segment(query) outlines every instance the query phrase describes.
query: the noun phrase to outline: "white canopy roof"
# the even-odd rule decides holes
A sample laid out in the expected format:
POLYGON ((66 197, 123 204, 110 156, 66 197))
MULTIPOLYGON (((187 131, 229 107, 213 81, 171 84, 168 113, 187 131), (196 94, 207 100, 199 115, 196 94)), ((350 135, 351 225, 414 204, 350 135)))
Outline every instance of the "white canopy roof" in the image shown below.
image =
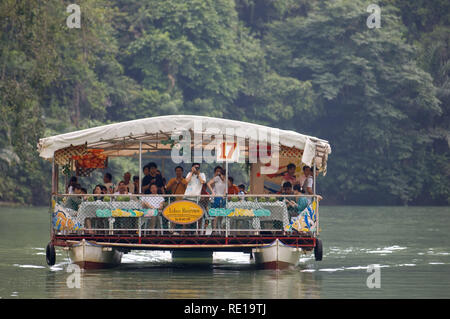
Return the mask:
MULTIPOLYGON (((115 150, 115 155, 125 156, 135 154, 137 150, 130 147, 140 142, 157 142, 170 137, 172 133, 180 133, 187 130, 193 133, 205 134, 206 129, 215 129, 225 136, 234 136, 268 144, 272 142, 271 137, 278 134, 279 146, 294 147, 303 151, 302 161, 310 166, 314 155, 320 153, 322 167, 326 165, 326 160, 331 148, 327 141, 288 130, 283 130, 246 122, 209 117, 189 115, 168 115, 116 123, 58 135, 40 139, 38 145, 40 156, 46 159, 52 159, 56 151, 70 146, 85 145, 89 148, 101 148, 115 150)), ((159 144, 160 149, 164 149, 164 145, 159 144)), ((152 147, 145 150, 151 151, 152 147)), ((168 145, 165 149, 170 149, 168 145)))

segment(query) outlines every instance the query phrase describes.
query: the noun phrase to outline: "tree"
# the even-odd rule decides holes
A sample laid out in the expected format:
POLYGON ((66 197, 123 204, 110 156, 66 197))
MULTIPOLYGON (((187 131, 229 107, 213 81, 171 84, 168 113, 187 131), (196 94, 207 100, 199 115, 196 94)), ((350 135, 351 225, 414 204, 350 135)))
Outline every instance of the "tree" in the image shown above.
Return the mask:
POLYGON ((329 165, 329 175, 324 184, 324 190, 330 197, 355 203, 407 203, 417 197, 423 189, 425 176, 427 150, 431 141, 429 131, 434 119, 442 114, 430 75, 417 66, 413 47, 407 44, 403 38, 404 29, 392 6, 383 7, 382 28, 369 30, 366 26, 367 15, 364 1, 345 1, 317 2, 306 18, 296 17, 272 23, 264 40, 271 64, 278 73, 292 76, 303 81, 311 81, 317 95, 316 106, 322 110, 321 115, 306 126, 312 135, 330 138, 334 150, 329 165))
POLYGON ((432 76, 434 85, 436 89, 436 97, 441 101, 442 114, 433 121, 433 125, 429 130, 433 142, 428 150, 427 165, 430 169, 427 175, 425 190, 417 201, 428 204, 432 202, 437 203, 450 203, 450 129, 450 103, 449 76, 450 54, 449 50, 450 38, 450 2, 438 0, 428 1, 391 0, 390 2, 400 9, 399 13, 407 29, 403 35, 418 48, 418 65, 432 76))
MULTIPOLYGON (((322 194, 338 203, 387 204, 407 203, 422 204, 444 204, 450 202, 449 51, 449 1, 440 0, 412 2, 405 0, 381 0, 381 29, 367 29, 367 4, 361 0, 314 1, 298 0, 78 0, 81 11, 81 28, 69 29, 66 24, 68 1, 21 1, 5 0, 0 3, 0 167, 0 200, 37 204, 47 203, 51 166, 38 157, 35 144, 42 137, 109 123, 165 114, 194 114, 242 120, 293 130, 331 140, 333 150, 329 164, 329 175, 320 185, 322 194)), ((121 176, 129 161, 121 161, 108 167, 114 175, 121 176)))
MULTIPOLYGON (((38 157, 36 146, 40 137, 88 126, 92 122, 104 121, 106 112, 115 91, 111 85, 120 85, 121 70, 115 58, 115 47, 110 28, 107 22, 109 9, 103 1, 86 0, 81 2, 82 12, 82 24, 80 29, 69 29, 65 24, 66 12, 64 3, 54 0, 43 3, 38 1, 7 1, 0 2, 0 65, 1 69, 0 86, 0 109, 2 125, 0 129, 2 155, 3 164, 9 167, 1 181, 0 196, 1 200, 14 200, 26 203, 45 203, 48 199, 48 195, 43 199, 41 185, 48 185, 49 175, 51 168, 38 157), (115 82, 108 80, 114 78, 115 82)), ((50 186, 45 186, 44 191, 48 193, 50 186)))

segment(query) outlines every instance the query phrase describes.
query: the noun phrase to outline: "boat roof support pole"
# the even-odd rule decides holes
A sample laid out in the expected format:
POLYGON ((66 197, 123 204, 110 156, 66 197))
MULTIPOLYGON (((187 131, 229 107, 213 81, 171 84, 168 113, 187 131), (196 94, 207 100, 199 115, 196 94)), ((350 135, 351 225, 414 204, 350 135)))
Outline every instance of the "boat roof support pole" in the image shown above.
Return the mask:
MULTIPOLYGON (((316 236, 320 235, 319 234, 319 201, 317 197, 315 196, 314 195, 313 201, 316 201, 316 220, 317 218, 316 227, 316 236)), ((316 158, 314 155, 313 162, 313 194, 316 195, 316 158)))
POLYGON ((52 160, 52 194, 57 194, 58 192, 58 172, 59 174, 58 166, 56 163, 54 157, 52 160))
POLYGON ((314 156, 313 161, 313 194, 316 195, 316 161, 314 156))
MULTIPOLYGON (((225 199, 225 206, 227 209, 228 205, 228 161, 225 155, 225 167, 226 166, 225 170, 226 174, 225 179, 226 186, 225 199)), ((228 227, 225 227, 225 236, 227 239, 228 235, 228 227)), ((226 220, 227 220, 227 216, 225 216, 226 225, 228 224, 226 220)), ((225 154, 226 154, 225 151, 225 146, 223 151, 224 153, 225 154)))
POLYGON ((225 170, 226 174, 225 178, 226 188, 226 197, 227 199, 228 191, 228 174, 229 176, 228 171, 228 162, 225 158, 225 170))
POLYGON ((139 145, 139 194, 143 193, 142 192, 142 170, 143 172, 142 165, 142 143, 140 140, 139 145))

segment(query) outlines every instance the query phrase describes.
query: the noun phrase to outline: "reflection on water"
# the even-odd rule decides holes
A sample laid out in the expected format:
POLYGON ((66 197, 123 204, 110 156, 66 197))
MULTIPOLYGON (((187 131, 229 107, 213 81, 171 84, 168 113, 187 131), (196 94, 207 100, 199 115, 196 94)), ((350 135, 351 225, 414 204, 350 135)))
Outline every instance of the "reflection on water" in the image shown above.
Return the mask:
POLYGON ((320 298, 320 280, 316 274, 300 272, 301 266, 285 271, 259 270, 249 260, 249 254, 233 253, 215 253, 213 264, 199 264, 195 265, 171 262, 170 252, 161 252, 135 251, 124 256, 125 263, 114 269, 102 270, 86 270, 81 272, 81 289, 69 288, 65 282, 70 274, 65 272, 69 260, 51 267, 52 271, 47 271, 46 282, 46 292, 48 298, 161 298, 184 299, 226 298, 249 298, 253 299, 262 298, 320 298))
POLYGON ((201 299, 206 298, 235 299, 248 298, 253 299, 272 298, 285 299, 308 298, 450 298, 450 221, 446 208, 432 208, 432 218, 427 218, 430 208, 380 207, 321 207, 321 238, 324 244, 324 261, 316 262, 312 256, 301 257, 299 266, 288 270, 278 271, 256 269, 247 253, 214 253, 214 263, 191 265, 173 261, 169 252, 133 251, 123 256, 122 264, 115 269, 81 271, 81 288, 69 288, 67 284, 69 259, 66 251, 57 249, 57 264, 49 268, 45 262, 45 247, 49 239, 47 210, 32 208, 0 208, 0 298, 166 298, 201 299), (381 289, 369 289, 366 284, 369 265, 379 265, 381 277, 381 289))

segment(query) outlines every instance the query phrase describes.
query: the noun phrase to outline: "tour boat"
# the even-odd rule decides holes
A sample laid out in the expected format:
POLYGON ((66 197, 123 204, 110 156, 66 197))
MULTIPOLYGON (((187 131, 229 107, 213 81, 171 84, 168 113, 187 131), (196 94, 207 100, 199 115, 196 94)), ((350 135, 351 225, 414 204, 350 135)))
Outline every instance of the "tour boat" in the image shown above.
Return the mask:
MULTIPOLYGON (((248 253, 259 267, 278 269, 295 266, 302 255, 314 253, 316 260, 322 260, 322 243, 319 236, 319 197, 316 193, 316 177, 319 173, 326 174, 328 155, 332 152, 329 143, 325 140, 291 131, 234 120, 188 115, 169 115, 135 120, 96 127, 39 139, 38 147, 39 155, 52 163, 52 194, 49 214, 51 224, 46 256, 48 265, 55 264, 55 246, 68 250, 71 261, 85 268, 104 268, 119 265, 123 254, 135 250, 164 250, 172 252, 174 260, 182 258, 212 260, 212 252, 221 251, 248 253), (192 163, 200 162, 200 170, 210 180, 212 172, 202 170, 205 164, 223 165, 225 169, 224 181, 228 180, 228 166, 240 163, 241 171, 247 169, 249 189, 246 194, 222 196, 219 207, 211 194, 142 194, 143 160, 158 160, 161 164, 160 170, 164 176, 172 177, 172 172, 165 172, 167 160, 184 167, 184 176, 191 170, 192 163), (71 175, 81 179, 97 172, 107 173, 108 163, 118 157, 135 158, 139 163, 139 189, 136 194, 69 194, 59 186, 62 177, 66 186, 71 175), (295 164, 294 179, 303 177, 302 166, 311 167, 313 182, 313 194, 278 194, 289 164, 295 164), (160 207, 147 206, 144 202, 162 202, 160 207), (302 197, 307 199, 307 205, 300 208, 299 204, 302 197)), ((193 169, 194 178, 202 177, 193 169)))

